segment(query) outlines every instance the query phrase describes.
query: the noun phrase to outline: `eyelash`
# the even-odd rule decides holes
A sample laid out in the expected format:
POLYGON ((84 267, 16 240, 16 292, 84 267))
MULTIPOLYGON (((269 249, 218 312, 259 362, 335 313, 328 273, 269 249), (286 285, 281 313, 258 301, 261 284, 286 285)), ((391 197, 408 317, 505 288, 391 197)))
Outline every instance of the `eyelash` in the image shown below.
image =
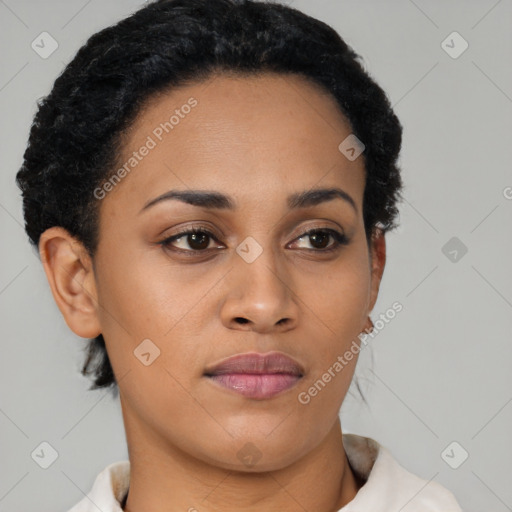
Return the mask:
MULTIPOLYGON (((185 254, 188 256, 195 256, 209 252, 212 249, 194 250, 192 249, 188 250, 172 248, 171 243, 188 235, 197 234, 203 234, 218 242, 217 237, 207 229, 199 226, 197 227, 187 228, 157 243, 163 247, 178 253, 185 254)), ((326 233, 330 235, 334 238, 335 242, 332 246, 326 249, 305 249, 305 250, 324 254, 333 252, 339 250, 342 246, 347 245, 349 241, 345 235, 333 229, 327 228, 313 227, 294 239, 304 238, 317 233, 326 233)))

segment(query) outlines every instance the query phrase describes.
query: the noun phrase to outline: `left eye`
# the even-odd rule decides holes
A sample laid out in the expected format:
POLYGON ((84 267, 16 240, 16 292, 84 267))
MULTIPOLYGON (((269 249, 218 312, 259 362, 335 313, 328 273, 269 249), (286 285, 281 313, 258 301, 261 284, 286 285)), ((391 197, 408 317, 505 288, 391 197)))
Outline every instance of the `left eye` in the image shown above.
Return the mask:
POLYGON ((334 230, 330 229, 314 229, 308 231, 296 239, 298 240, 309 239, 311 244, 313 245, 313 249, 317 249, 319 251, 327 251, 337 249, 339 246, 348 243, 345 235, 334 230), (330 236, 335 240, 334 244, 329 247, 328 245, 330 236))
MULTIPOLYGON (((178 252, 201 252, 210 249, 210 242, 216 239, 214 235, 207 230, 197 228, 185 231, 165 239, 160 244, 165 247, 178 252), (177 242, 183 244, 189 248, 177 246, 177 242)), ((342 245, 346 245, 348 241, 344 234, 332 229, 320 229, 316 228, 308 231, 294 240, 301 241, 308 239, 313 248, 304 248, 308 250, 313 250, 317 252, 326 252, 337 249, 342 245), (334 243, 329 245, 330 238, 334 238, 334 243)))

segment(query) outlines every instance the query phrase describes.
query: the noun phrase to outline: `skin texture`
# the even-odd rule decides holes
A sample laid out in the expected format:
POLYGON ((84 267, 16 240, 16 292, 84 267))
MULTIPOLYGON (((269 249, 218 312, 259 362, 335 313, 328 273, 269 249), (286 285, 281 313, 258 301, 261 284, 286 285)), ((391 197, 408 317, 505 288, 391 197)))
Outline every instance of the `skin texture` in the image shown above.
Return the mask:
POLYGON ((365 236, 362 207, 365 177, 363 156, 351 162, 337 148, 352 130, 331 96, 302 77, 267 74, 256 77, 215 76, 200 84, 187 85, 152 98, 127 133, 122 163, 141 147, 155 128, 192 97, 199 102, 168 134, 148 154, 101 202, 99 247, 92 263, 82 245, 57 226, 46 231, 40 240, 40 254, 55 299, 70 329, 84 339, 103 333, 118 384, 131 464, 131 485, 125 510, 132 512, 193 511, 336 511, 354 498, 361 483, 356 480, 344 452, 338 413, 355 370, 356 356, 305 406, 297 397, 323 375, 369 325, 368 316, 376 301, 385 263, 385 237, 379 230, 369 249, 365 236), (204 369, 235 353, 280 351, 296 359, 306 371, 296 386, 268 400, 250 399, 215 385, 203 375, 204 369), (146 202, 172 189, 216 190, 232 197, 236 210, 206 209, 174 200, 163 201, 139 214, 146 202), (345 201, 336 198, 308 208, 289 210, 286 201, 287 195, 316 188, 340 187, 354 199, 357 212, 345 201), (173 252, 172 247, 193 251, 186 235, 166 248, 157 243, 193 225, 213 232, 208 251, 191 257, 173 252), (311 228, 333 229, 346 234, 350 243, 324 255, 320 248, 337 244, 331 236, 322 247, 303 234, 311 228), (250 264, 235 251, 249 235, 263 248, 259 257, 250 264), (147 338, 160 349, 160 355, 146 367, 133 352, 147 338), (260 458, 250 467, 243 463, 238 453, 245 447, 260 458))

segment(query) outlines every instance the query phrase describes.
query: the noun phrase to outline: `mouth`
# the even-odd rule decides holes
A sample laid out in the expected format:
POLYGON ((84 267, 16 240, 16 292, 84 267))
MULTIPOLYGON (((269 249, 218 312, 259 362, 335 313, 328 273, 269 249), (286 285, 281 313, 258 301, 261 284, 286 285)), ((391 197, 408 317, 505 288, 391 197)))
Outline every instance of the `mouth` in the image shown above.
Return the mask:
POLYGON ((240 354, 224 360, 204 372, 204 376, 217 385, 249 398, 262 400, 271 398, 295 386, 304 374, 304 370, 298 362, 282 353, 278 352, 272 352, 267 354, 253 353, 240 354))

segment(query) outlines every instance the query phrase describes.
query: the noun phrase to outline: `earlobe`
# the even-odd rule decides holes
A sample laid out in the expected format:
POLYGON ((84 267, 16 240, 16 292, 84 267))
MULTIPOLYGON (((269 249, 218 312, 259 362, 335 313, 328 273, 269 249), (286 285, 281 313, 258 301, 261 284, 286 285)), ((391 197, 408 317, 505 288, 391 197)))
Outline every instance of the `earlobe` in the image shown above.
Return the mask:
POLYGON ((98 300, 92 263, 91 259, 84 246, 61 227, 52 227, 45 231, 41 236, 39 243, 39 253, 54 299, 70 329, 80 337, 91 338, 98 336, 101 332, 98 314, 98 300))

